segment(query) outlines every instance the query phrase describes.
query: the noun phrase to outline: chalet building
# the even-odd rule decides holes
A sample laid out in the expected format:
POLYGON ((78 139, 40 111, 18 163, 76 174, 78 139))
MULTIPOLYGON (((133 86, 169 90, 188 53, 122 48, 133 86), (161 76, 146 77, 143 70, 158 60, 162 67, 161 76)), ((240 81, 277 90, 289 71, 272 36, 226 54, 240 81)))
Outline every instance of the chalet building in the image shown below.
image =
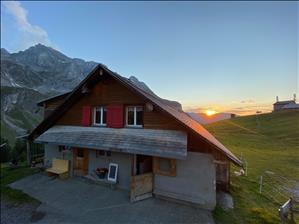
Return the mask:
MULTIPOLYGON (((128 190, 128 200, 135 201, 152 196, 188 203, 212 210, 216 204, 216 187, 228 189, 230 163, 241 166, 241 161, 202 126, 191 118, 178 106, 174 102, 163 99, 134 81, 123 77, 113 72, 103 65, 98 65, 73 91, 41 101, 39 105, 43 106, 45 118, 32 132, 29 136, 29 141, 45 144, 45 164, 51 165, 54 158, 59 158, 70 162, 69 176, 82 176, 96 179, 94 175, 95 171, 108 169, 110 164, 116 164, 116 170, 117 179, 114 186, 128 190)), ((109 183, 104 176, 104 182, 109 183)))
POLYGON ((299 108, 299 104, 296 103, 296 96, 294 93, 294 99, 292 100, 283 101, 279 101, 278 97, 276 97, 276 101, 273 105, 273 112, 284 110, 291 110, 293 109, 298 110, 299 108))

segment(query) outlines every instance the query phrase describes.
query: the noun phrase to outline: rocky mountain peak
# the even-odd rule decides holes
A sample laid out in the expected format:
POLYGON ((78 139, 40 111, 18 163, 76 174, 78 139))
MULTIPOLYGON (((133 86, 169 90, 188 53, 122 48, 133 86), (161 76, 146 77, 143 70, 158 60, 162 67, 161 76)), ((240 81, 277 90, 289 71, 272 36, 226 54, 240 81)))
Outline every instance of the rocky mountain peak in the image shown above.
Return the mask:
POLYGON ((1 50, 1 86, 24 87, 33 89, 43 94, 50 94, 54 92, 59 93, 68 91, 75 87, 96 65, 98 63, 92 62, 87 62, 81 59, 73 59, 50 47, 40 44, 38 44, 23 51, 15 53, 9 54, 5 49, 1 50))
POLYGON ((9 55, 10 54, 5 48, 1 48, 1 55, 9 55))
POLYGON ((23 51, 18 52, 13 54, 17 62, 27 65, 32 66, 39 67, 43 69, 55 66, 58 63, 67 63, 71 61, 71 59, 66 56, 58 51, 50 47, 45 46, 41 44, 37 44, 37 45, 31 47, 23 51))

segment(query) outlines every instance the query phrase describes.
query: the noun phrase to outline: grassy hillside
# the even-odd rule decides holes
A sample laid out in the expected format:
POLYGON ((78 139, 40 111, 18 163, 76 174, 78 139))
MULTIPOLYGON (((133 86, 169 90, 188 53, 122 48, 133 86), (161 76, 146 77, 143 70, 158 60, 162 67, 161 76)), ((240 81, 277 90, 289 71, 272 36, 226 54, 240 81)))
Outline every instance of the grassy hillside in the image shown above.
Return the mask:
POLYGON ((296 186, 299 188, 299 112, 293 111, 285 111, 281 112, 235 118, 230 120, 222 121, 207 125, 206 128, 213 134, 238 157, 242 157, 248 162, 248 175, 239 177, 233 176, 233 171, 238 168, 232 166, 231 191, 235 201, 235 209, 229 212, 225 212, 218 208, 214 215, 218 223, 279 223, 278 212, 279 203, 283 203, 291 193, 296 186), (265 185, 263 189, 263 193, 259 195, 259 181, 262 174, 264 177, 265 185), (283 188, 289 191, 281 192, 276 192, 275 189, 281 189, 283 188))

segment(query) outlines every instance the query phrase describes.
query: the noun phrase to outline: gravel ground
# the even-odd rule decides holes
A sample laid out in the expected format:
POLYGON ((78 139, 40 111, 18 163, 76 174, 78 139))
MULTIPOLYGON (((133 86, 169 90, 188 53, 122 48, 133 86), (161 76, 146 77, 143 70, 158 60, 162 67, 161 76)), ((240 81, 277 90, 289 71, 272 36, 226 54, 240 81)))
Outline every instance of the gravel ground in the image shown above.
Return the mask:
POLYGON ((42 219, 45 214, 38 212, 36 212, 36 208, 40 205, 37 203, 15 204, 2 200, 1 201, 1 224, 22 224, 33 223, 41 219, 42 219))

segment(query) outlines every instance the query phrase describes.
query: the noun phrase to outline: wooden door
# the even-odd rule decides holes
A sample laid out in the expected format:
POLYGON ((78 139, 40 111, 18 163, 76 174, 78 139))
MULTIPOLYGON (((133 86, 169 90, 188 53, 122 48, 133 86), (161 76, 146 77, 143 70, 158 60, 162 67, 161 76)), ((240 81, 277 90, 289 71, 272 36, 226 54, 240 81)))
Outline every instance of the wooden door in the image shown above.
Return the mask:
POLYGON ((130 196, 131 202, 134 202, 142 200, 147 198, 152 197, 153 187, 153 183, 152 162, 152 157, 148 156, 134 155, 132 162, 132 168, 131 185, 131 189, 130 196))
POLYGON ((83 176, 87 174, 88 172, 88 155, 89 153, 88 149, 87 149, 78 148, 74 149, 74 174, 78 176, 83 176))
POLYGON ((143 174, 134 176, 131 177, 131 192, 130 196, 131 202, 134 202, 142 200, 147 198, 152 197, 153 185, 153 173, 145 173, 147 174, 143 174))

